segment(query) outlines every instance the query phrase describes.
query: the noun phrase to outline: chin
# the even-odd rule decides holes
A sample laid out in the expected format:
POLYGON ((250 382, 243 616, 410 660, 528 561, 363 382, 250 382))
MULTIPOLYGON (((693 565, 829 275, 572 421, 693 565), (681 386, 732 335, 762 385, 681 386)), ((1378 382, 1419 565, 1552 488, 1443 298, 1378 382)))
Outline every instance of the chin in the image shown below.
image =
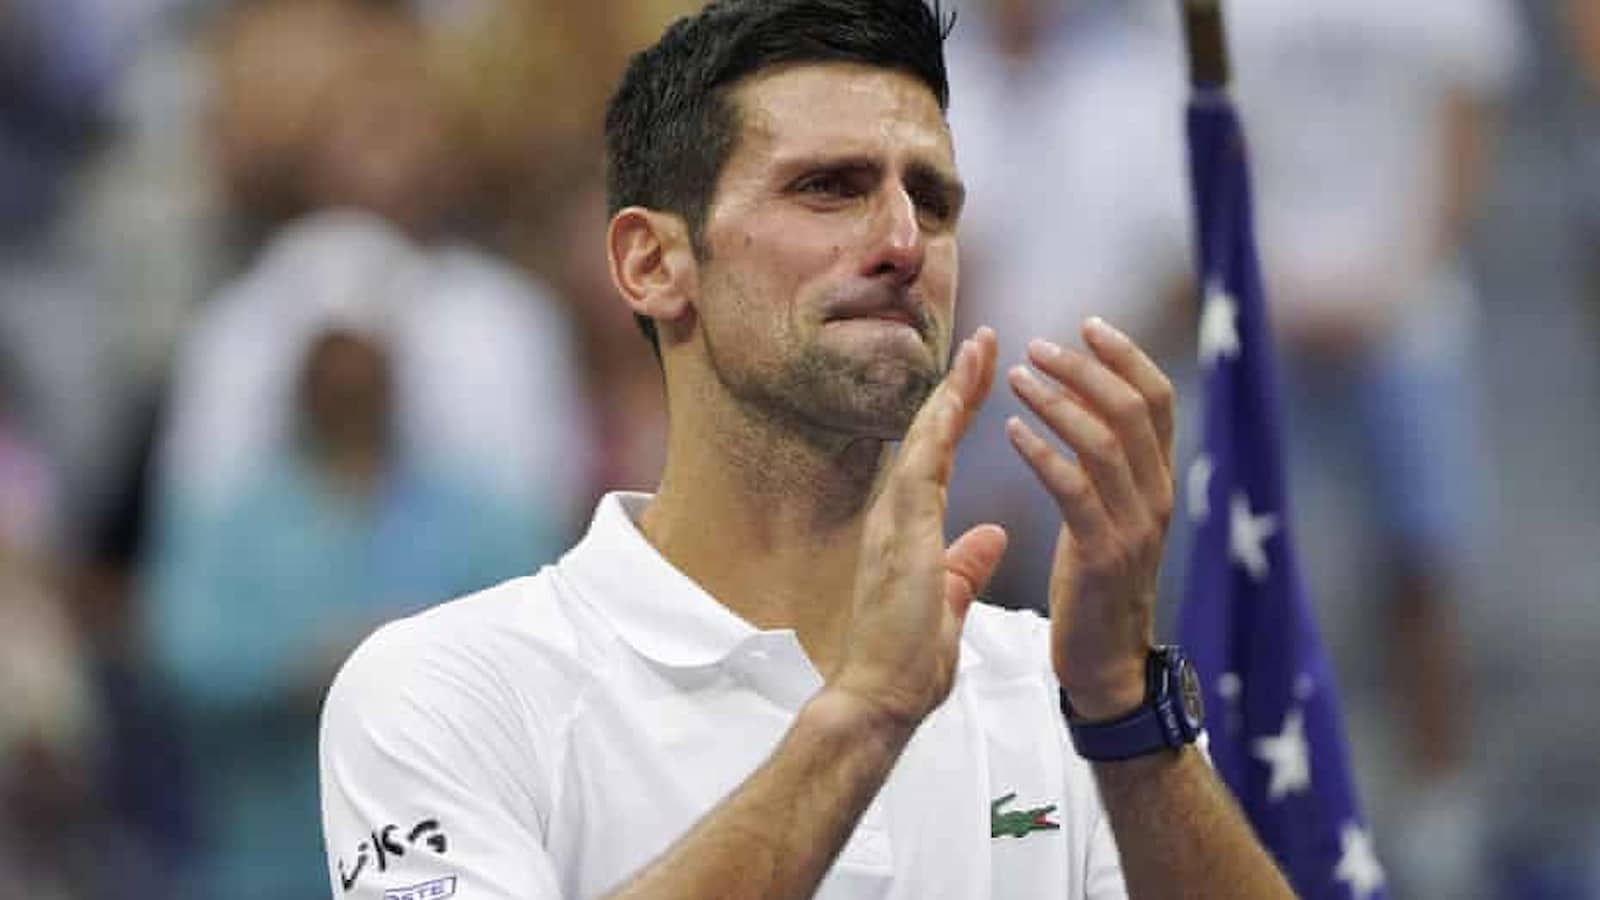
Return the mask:
POLYGON ((875 439, 897 441, 904 437, 921 406, 938 383, 939 373, 925 368, 909 366, 899 361, 880 361, 859 372, 841 391, 822 391, 817 399, 822 400, 819 418, 831 422, 841 431, 875 439))

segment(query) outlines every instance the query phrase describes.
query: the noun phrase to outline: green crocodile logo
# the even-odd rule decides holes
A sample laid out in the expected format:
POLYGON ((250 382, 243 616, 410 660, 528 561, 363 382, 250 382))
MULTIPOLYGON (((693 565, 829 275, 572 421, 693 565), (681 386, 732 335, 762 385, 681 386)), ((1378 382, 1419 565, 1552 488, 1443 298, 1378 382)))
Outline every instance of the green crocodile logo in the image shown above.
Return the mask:
POLYGON ((1058 808, 1053 804, 1040 807, 1002 812, 1000 808, 1011 803, 1017 795, 1013 792, 991 802, 991 838, 1007 836, 1020 839, 1030 833, 1038 831, 1059 830, 1061 824, 1049 820, 1048 816, 1058 808))

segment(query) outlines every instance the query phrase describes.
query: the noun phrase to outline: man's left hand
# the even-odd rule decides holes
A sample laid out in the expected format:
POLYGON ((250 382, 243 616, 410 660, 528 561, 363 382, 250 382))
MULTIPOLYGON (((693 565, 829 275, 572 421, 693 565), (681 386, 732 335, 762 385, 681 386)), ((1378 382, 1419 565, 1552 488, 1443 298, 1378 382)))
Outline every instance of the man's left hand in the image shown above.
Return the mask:
POLYGON ((1077 714, 1091 720, 1109 720, 1132 710, 1144 701, 1146 659, 1154 640, 1154 609, 1161 556, 1174 501, 1173 448, 1175 394, 1169 379, 1129 338, 1095 317, 1084 325, 1085 352, 1036 341, 1029 344, 1028 359, 1039 374, 1018 365, 1007 374, 1012 390, 1075 455, 1075 460, 1016 417, 1006 423, 1009 438, 1059 505, 1064 523, 1057 544, 1049 589, 1052 620, 1052 662, 1077 714))

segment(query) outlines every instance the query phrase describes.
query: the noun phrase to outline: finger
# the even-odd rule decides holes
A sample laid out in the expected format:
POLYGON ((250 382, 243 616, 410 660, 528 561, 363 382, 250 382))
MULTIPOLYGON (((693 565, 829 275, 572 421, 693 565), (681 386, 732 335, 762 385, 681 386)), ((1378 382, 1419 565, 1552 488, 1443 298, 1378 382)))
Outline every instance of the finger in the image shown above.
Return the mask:
POLYGON ((1008 542, 1007 532, 997 524, 978 525, 966 532, 948 547, 945 553, 945 596, 958 621, 962 620, 974 599, 986 588, 1004 555, 1008 542))
POLYGON ((1046 382, 1024 367, 1018 366, 1009 372, 1010 384, 1019 397, 1057 436, 1075 451, 1082 468, 1091 478, 1090 488, 1096 492, 1112 520, 1128 528, 1140 528, 1147 522, 1146 507, 1139 493, 1120 437, 1104 422, 1058 386, 1046 382))
POLYGON ((930 485, 942 488, 948 484, 957 444, 966 431, 992 384, 997 351, 994 332, 982 327, 959 347, 946 377, 924 403, 907 432, 901 448, 900 459, 890 480, 893 485, 930 485))
POLYGON ((1006 432, 1014 447, 1033 470, 1036 476, 1056 501, 1068 529, 1080 544, 1098 545, 1109 537, 1111 525, 1107 512, 1087 472, 1080 466, 1069 461, 1048 442, 1017 417, 1011 417, 1006 424, 1006 432))
POLYGON ((1163 458, 1170 474, 1173 453, 1176 410, 1176 392, 1171 381, 1154 361, 1128 336, 1099 317, 1092 317, 1086 322, 1083 332, 1087 344, 1099 359, 1120 376, 1144 398, 1163 458))
POLYGON ((977 392, 969 404, 970 409, 974 413, 980 408, 992 389, 997 367, 996 362, 998 355, 998 342, 994 331, 986 326, 980 326, 974 333, 972 340, 977 344, 980 353, 979 366, 980 379, 977 392))
POLYGON ((1099 361, 1081 352, 1064 350, 1044 341, 1034 341, 1028 347, 1029 359, 1043 372, 1057 380, 1115 433, 1119 442, 1119 456, 1125 461, 1140 497, 1142 509, 1164 511, 1169 504, 1172 491, 1170 465, 1163 452, 1148 405, 1143 396, 1118 374, 1099 361))

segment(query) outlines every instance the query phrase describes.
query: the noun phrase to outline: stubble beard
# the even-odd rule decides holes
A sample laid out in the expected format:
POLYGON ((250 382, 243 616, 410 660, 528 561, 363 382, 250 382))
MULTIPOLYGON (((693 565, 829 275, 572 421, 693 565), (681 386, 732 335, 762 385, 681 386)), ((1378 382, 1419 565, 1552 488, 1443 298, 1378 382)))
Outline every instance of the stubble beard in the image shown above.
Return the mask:
POLYGON ((903 357, 857 358, 812 344, 768 373, 751 373, 741 379, 714 362, 719 378, 742 406, 759 417, 812 442, 829 443, 862 439, 897 441, 903 438, 918 410, 943 377, 938 364, 921 364, 903 357))

